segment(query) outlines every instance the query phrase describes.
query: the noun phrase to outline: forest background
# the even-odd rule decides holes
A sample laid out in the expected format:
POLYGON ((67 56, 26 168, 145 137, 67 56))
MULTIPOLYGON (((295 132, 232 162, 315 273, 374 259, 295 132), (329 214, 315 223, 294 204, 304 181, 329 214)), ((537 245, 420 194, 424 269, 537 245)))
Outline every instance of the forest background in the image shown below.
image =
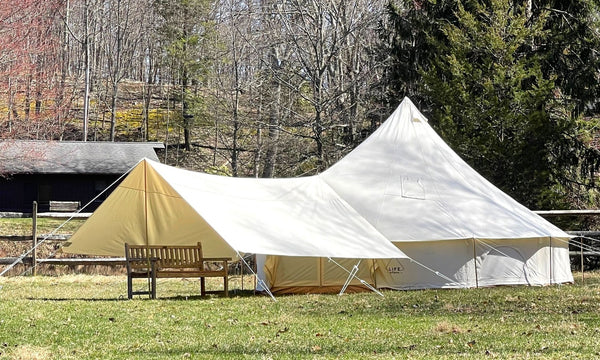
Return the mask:
POLYGON ((30 139, 96 141, 159 141, 168 145, 161 161, 190 169, 231 176, 270 177, 306 176, 321 172, 353 149, 384 121, 406 95, 426 114, 436 131, 477 171, 528 207, 536 209, 597 207, 599 199, 595 181, 600 163, 598 132, 600 121, 600 10, 596 0, 488 0, 484 1, 454 0, 375 1, 365 0, 4 0, 0 12, 0 139, 30 139))

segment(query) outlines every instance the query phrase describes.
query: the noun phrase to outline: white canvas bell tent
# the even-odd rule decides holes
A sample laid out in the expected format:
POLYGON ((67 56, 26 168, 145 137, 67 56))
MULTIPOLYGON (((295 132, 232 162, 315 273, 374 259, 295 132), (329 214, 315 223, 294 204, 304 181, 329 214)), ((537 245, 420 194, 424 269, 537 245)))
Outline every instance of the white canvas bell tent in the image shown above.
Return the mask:
POLYGON ((568 250, 569 235, 518 203, 482 177, 457 155, 433 130, 426 119, 409 99, 405 99, 393 114, 367 139, 353 151, 320 176, 365 219, 413 260, 401 259, 378 261, 376 276, 377 286, 395 288, 466 287, 515 284, 543 284, 572 282, 568 250), (440 273, 439 274, 423 269, 422 264, 440 273))
POLYGON ((515 201, 483 178, 456 155, 433 130, 409 99, 405 99, 385 123, 357 148, 322 174, 310 177, 289 179, 247 179, 222 177, 183 170, 146 160, 138 164, 101 206, 73 236, 64 252, 84 254, 122 256, 125 242, 140 244, 194 244, 200 240, 207 256, 229 256, 241 253, 257 253, 257 268, 271 289, 283 292, 310 291, 341 286, 348 275, 325 258, 343 258, 347 266, 363 258, 358 276, 380 288, 469 287, 514 284, 543 284, 572 282, 568 251, 568 235, 515 201))
MULTIPOLYGON (((408 98, 404 100, 395 112, 367 139, 349 154, 319 176, 323 180, 358 213, 386 238, 404 252, 409 258, 378 260, 372 265, 375 283, 380 288, 409 289, 417 288, 466 287, 505 285, 538 285, 572 282, 568 250, 569 235, 518 203, 486 180, 461 159, 433 130, 426 119, 408 98)), ((268 256, 261 259, 270 283, 277 290, 293 289, 293 284, 306 276, 299 268, 297 259, 268 256)), ((318 272, 313 269, 312 278, 318 277, 318 272)))

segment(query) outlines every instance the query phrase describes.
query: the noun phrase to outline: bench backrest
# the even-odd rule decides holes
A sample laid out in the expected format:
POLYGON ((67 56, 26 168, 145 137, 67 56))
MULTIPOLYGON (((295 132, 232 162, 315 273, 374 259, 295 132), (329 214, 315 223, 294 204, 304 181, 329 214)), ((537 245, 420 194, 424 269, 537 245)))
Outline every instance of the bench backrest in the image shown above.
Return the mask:
POLYGON ((151 259, 154 259, 158 268, 195 268, 204 269, 203 257, 201 243, 194 246, 177 246, 155 245, 133 245, 125 244, 126 259, 129 267, 140 268, 147 267, 151 259))

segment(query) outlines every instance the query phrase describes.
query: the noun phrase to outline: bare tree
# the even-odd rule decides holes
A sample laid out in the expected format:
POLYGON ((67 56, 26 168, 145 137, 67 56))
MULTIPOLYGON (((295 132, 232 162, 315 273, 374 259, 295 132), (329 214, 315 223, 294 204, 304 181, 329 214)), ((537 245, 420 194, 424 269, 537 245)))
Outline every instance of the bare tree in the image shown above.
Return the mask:
POLYGON ((323 170, 330 163, 329 154, 336 148, 337 142, 336 134, 340 128, 350 127, 350 132, 354 134, 354 120, 359 114, 359 95, 370 83, 365 75, 375 69, 365 62, 365 47, 372 36, 382 9, 375 5, 362 0, 345 1, 341 0, 312 0, 306 1, 290 0, 278 3, 277 9, 286 41, 294 46, 292 61, 297 64, 289 68, 295 70, 295 76, 302 79, 304 85, 293 85, 301 99, 310 104, 312 111, 306 113, 307 118, 305 123, 310 129, 310 136, 314 142, 315 171, 323 170), (364 46, 360 43, 364 41, 368 41, 364 46))
POLYGON ((108 28, 113 30, 109 32, 107 41, 104 44, 104 52, 107 58, 107 74, 110 103, 110 141, 115 141, 115 135, 117 104, 117 100, 119 88, 119 84, 127 74, 141 41, 140 35, 141 31, 141 21, 143 12, 136 8, 133 0, 106 0, 104 7, 106 14, 103 18, 108 19, 108 28))
POLYGON ((8 109, 5 117, 0 118, 0 137, 19 138, 52 138, 56 132, 55 116, 56 107, 46 106, 53 95, 56 84, 55 74, 59 71, 59 55, 60 43, 55 31, 59 19, 58 14, 60 3, 54 0, 10 0, 0 8, 0 77, 8 109))

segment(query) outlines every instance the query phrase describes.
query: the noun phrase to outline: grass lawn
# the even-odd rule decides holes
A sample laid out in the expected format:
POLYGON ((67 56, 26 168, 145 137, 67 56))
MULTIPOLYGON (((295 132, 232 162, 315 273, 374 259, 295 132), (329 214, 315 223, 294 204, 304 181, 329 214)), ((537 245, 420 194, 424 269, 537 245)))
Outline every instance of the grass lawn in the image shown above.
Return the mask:
POLYGON ((125 300, 126 280, 124 276, 71 275, 56 277, 0 277, 0 359, 198 359, 215 358, 284 359, 429 358, 433 359, 480 358, 590 359, 600 357, 600 274, 589 274, 583 285, 576 273, 577 284, 545 287, 504 287, 476 289, 408 291, 386 291, 384 299, 372 293, 345 295, 302 295, 277 297, 277 303, 266 297, 239 293, 228 298, 216 296, 199 298, 197 281, 175 279, 159 281, 157 300, 142 299, 125 300))
MULTIPOLYGON (((62 225, 61 229, 56 231, 57 234, 71 234, 81 226, 85 221, 85 219, 72 219, 66 223, 66 219, 38 218, 37 221, 37 225, 38 235, 49 234, 62 225)), ((32 235, 32 218, 0 218, 0 235, 32 235)))

